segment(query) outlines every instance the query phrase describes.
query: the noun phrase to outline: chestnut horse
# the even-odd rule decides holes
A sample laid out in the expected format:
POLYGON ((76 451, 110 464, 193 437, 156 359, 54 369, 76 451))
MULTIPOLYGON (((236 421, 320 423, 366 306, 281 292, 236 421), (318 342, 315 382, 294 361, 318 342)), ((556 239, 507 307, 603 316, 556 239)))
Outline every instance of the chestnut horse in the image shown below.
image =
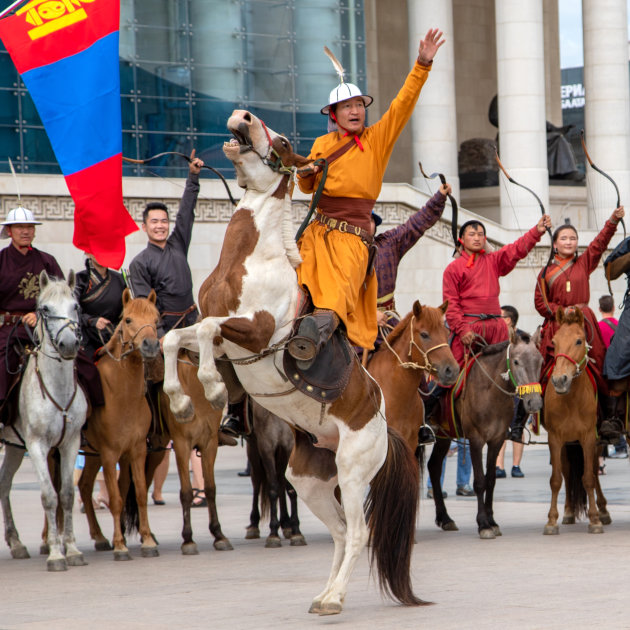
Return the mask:
POLYGON ((104 391, 105 405, 94 409, 88 419, 85 435, 89 449, 94 449, 99 455, 86 457, 85 467, 78 484, 89 525, 90 534, 98 551, 111 549, 98 524, 91 498, 95 478, 101 463, 109 496, 109 505, 114 527, 113 543, 115 560, 131 560, 124 538, 121 525, 121 515, 129 481, 128 470, 131 469, 139 515, 139 531, 142 541, 141 552, 144 557, 158 556, 157 544, 150 532, 147 510, 147 488, 145 474, 145 462, 147 455, 146 441, 151 422, 151 412, 145 396, 145 360, 155 360, 159 355, 159 344, 157 335, 158 311, 155 305, 156 297, 153 289, 147 298, 133 298, 126 288, 122 295, 123 309, 121 320, 110 340, 103 348, 97 365, 104 391), (120 491, 116 473, 116 463, 120 463, 121 475, 120 491))
POLYGON ((566 493, 563 524, 574 524, 576 518, 586 513, 586 496, 588 500, 588 533, 603 533, 603 525, 612 522, 606 507, 607 503, 601 489, 598 476, 597 413, 596 388, 587 370, 588 360, 588 348, 584 327, 584 316, 578 307, 559 308, 555 314, 559 327, 553 339, 554 351, 554 361, 549 384, 545 391, 543 421, 548 437, 552 469, 550 484, 552 494, 548 520, 543 533, 547 535, 559 534, 557 500, 564 476, 566 493), (569 443, 578 441, 579 446, 569 443), (597 490, 597 503, 595 499, 595 490, 597 490))
MULTIPOLYGON (((463 435, 470 443, 470 453, 474 476, 473 486, 478 500, 477 520, 479 536, 483 539, 493 539, 502 533, 494 518, 493 507, 493 495, 496 478, 496 458, 506 438, 508 428, 513 417, 515 396, 521 397, 526 411, 535 414, 542 406, 541 388, 538 381, 542 364, 542 357, 530 335, 512 335, 512 340, 485 347, 477 356, 465 379, 461 394, 455 403, 455 414, 460 421, 463 435), (484 474, 482 452, 487 444, 486 470, 484 474)), ((457 526, 448 514, 443 499, 440 480, 443 459, 448 451, 452 436, 446 435, 441 430, 428 462, 428 470, 430 475, 436 509, 436 525, 447 531, 457 530, 457 526)))
POLYGON ((227 123, 235 138, 224 145, 224 153, 235 165, 238 183, 246 190, 227 228, 218 266, 203 284, 198 300, 204 320, 190 327, 169 332, 164 338, 165 368, 164 386, 176 418, 187 419, 192 413, 191 399, 183 392, 178 378, 177 357, 181 346, 200 352, 199 377, 208 400, 217 407, 223 406, 228 392, 214 361, 221 356, 228 360, 242 386, 257 403, 308 434, 298 431, 286 476, 312 511, 328 526, 334 541, 334 555, 328 584, 313 601, 309 611, 323 615, 340 613, 351 573, 368 538, 382 588, 407 606, 425 603, 413 594, 410 573, 418 495, 418 465, 403 439, 386 425, 383 399, 379 386, 354 358, 347 386, 339 398, 331 403, 321 403, 295 389, 282 366, 282 352, 290 335, 297 309, 299 290, 294 269, 302 262, 292 232, 291 182, 295 168, 307 161, 294 153, 287 139, 269 129, 248 111, 235 110, 227 123), (367 521, 363 503, 369 486, 367 521))
POLYGON ((459 367, 448 345, 448 331, 444 324, 444 315, 448 306, 448 301, 437 308, 420 305, 419 301, 415 301, 411 312, 406 315, 385 339, 368 363, 367 369, 380 385, 385 401, 387 412, 387 423, 401 434, 414 453, 418 445, 418 432, 424 421, 424 407, 418 391, 423 375, 436 377, 438 382, 445 387, 453 385, 457 379, 459 367))

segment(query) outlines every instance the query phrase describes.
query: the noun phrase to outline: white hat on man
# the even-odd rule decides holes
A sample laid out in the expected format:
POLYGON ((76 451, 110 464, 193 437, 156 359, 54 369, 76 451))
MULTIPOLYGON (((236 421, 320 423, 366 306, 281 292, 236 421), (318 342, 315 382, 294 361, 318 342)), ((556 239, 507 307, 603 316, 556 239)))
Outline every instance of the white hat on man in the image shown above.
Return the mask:
POLYGON ((28 224, 39 225, 42 223, 36 220, 32 211, 20 206, 11 210, 10 210, 5 221, 0 224, 0 225, 4 226, 0 232, 0 238, 3 239, 9 238, 6 226, 18 224, 28 224))

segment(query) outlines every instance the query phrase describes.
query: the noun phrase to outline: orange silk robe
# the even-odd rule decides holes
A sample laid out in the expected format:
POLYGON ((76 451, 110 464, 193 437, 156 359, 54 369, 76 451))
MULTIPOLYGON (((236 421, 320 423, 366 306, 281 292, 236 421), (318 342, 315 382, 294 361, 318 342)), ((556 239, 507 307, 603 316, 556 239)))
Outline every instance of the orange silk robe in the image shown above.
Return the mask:
MULTIPOLYGON (((307 288, 316 307, 334 310, 343 322, 351 343, 361 347, 372 348, 377 334, 376 313, 377 281, 374 272, 367 278, 368 249, 356 235, 333 230, 327 232, 327 228, 315 221, 309 224, 298 244, 303 261, 297 270, 299 283, 307 288)), ((363 152, 356 144, 330 165, 323 192, 326 196, 365 199, 375 201, 380 193, 384 174, 395 143, 412 114, 420 92, 427 78, 430 68, 416 63, 387 111, 379 121, 363 130, 360 136, 363 152)), ((336 131, 315 140, 309 156, 311 160, 329 156, 351 139, 336 131)), ((299 178, 299 187, 304 192, 315 192, 321 178, 321 172, 314 176, 299 178)))

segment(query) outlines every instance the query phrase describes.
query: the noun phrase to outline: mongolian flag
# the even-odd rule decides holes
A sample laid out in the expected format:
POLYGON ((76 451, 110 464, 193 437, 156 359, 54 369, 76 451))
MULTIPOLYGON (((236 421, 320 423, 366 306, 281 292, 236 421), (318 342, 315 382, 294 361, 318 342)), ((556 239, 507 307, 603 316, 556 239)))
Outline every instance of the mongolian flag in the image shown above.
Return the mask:
POLYGON ((32 0, 23 5, 11 16, 0 20, 0 37, 30 93, 43 123, 75 204, 73 241, 75 246, 94 255, 102 265, 119 269, 125 256, 125 236, 138 228, 124 206, 122 196, 122 134, 119 65, 119 0, 32 0))

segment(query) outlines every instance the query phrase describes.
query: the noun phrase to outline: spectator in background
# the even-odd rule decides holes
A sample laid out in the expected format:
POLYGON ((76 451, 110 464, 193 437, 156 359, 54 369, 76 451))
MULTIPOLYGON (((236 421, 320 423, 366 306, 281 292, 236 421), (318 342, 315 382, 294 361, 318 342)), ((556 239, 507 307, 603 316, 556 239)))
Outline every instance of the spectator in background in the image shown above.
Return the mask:
POLYGON ((606 349, 609 347, 613 336, 617 328, 618 321, 614 316, 615 309, 613 295, 604 295, 599 298, 599 311, 603 318, 598 322, 602 335, 606 349))

